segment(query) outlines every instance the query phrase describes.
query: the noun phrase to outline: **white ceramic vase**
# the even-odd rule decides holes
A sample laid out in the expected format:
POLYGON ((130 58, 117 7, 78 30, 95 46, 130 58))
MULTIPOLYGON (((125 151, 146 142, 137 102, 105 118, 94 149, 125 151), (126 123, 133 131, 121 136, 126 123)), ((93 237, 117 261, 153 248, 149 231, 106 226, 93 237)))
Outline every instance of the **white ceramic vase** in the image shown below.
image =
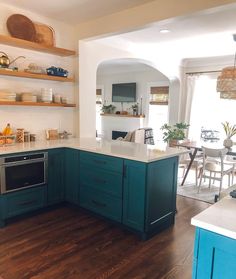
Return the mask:
POLYGON ((227 148, 231 148, 233 146, 233 142, 230 138, 226 138, 223 143, 223 145, 227 148))

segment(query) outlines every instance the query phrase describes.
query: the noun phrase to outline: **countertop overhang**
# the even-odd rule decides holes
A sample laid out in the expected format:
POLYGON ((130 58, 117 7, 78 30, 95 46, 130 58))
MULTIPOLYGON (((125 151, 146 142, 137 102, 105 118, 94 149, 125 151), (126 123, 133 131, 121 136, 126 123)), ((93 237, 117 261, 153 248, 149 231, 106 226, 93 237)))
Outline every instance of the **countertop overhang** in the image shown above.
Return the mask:
POLYGON ((41 141, 22 143, 17 143, 14 145, 8 146, 4 146, 0 147, 0 155, 5 155, 13 153, 28 152, 40 150, 50 149, 57 148, 71 148, 84 151, 92 152, 100 154, 122 158, 132 160, 148 163, 160 160, 177 156, 188 152, 188 151, 175 148, 167 147, 163 145, 159 147, 159 146, 134 143, 122 141, 114 140, 108 140, 93 138, 73 138, 69 139, 63 139, 57 140, 41 141))
POLYGON ((224 236, 229 237, 236 240, 236 199, 228 196, 221 200, 199 214, 195 216, 191 219, 191 224, 195 226, 224 236))

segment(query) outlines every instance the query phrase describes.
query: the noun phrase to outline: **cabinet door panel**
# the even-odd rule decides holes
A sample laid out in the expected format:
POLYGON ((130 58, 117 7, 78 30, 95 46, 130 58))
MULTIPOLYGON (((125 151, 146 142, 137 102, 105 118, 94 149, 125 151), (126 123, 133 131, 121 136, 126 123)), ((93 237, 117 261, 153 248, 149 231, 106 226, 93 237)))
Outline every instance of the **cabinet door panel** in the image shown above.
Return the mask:
POLYGON ((145 181, 146 173, 146 167, 144 163, 134 162, 136 161, 125 160, 124 165, 124 174, 123 197, 123 223, 128 226, 139 231, 144 232, 145 202, 146 185, 145 181))
POLYGON ((97 168, 106 170, 111 171, 122 173, 123 169, 123 159, 118 158, 110 156, 88 152, 81 151, 80 155, 80 159, 81 165, 96 169, 97 168))
POLYGON ((114 172, 112 172, 104 170, 97 169, 93 169, 86 167, 82 167, 81 170, 81 185, 89 185, 98 190, 121 198, 122 196, 122 174, 114 172))
POLYGON ((64 200, 64 149, 50 149, 48 153, 48 203, 49 205, 58 203, 64 200))
POLYGON ((197 267, 193 274, 195 274, 195 278, 200 279, 235 279, 236 277, 235 273, 236 259, 236 240, 226 237, 204 230, 200 229, 198 249, 197 259, 194 260, 197 261, 197 267))
POLYGON ((79 203, 79 151, 77 150, 71 149, 67 148, 69 149, 65 149, 65 200, 72 203, 77 204, 79 203))
POLYGON ((81 198, 80 204, 81 206, 101 215, 109 218, 116 221, 121 222, 122 208, 122 200, 119 198, 113 197, 107 194, 92 188, 93 187, 85 186, 87 187, 82 186, 80 189, 80 200, 81 198))
POLYGON ((3 219, 19 215, 23 213, 29 212, 42 207, 45 206, 46 196, 46 186, 40 186, 38 187, 34 187, 27 189, 14 192, 2 195, 1 199, 2 207, 2 213, 4 218, 3 219))
POLYGON ((147 175, 147 197, 148 201, 147 208, 147 219, 146 225, 147 231, 154 230, 168 222, 174 222, 174 219, 176 207, 176 198, 177 180, 178 158, 174 157, 154 162, 148 164, 147 175))

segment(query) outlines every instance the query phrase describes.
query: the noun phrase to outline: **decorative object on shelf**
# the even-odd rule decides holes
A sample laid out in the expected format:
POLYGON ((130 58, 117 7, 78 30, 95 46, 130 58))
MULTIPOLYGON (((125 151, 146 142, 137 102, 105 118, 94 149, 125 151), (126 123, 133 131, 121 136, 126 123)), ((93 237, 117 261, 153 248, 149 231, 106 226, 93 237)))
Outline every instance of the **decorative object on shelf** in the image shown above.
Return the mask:
POLYGON ((68 99, 65 97, 61 97, 61 103, 63 104, 67 104, 68 103, 68 99))
POLYGON ((227 122, 222 123, 223 127, 224 130, 226 135, 226 139, 224 140, 223 145, 227 148, 231 148, 233 146, 233 142, 231 138, 232 137, 236 134, 236 125, 230 125, 229 122, 225 121, 227 122))
POLYGON ((16 100, 16 93, 14 93, 6 91, 0 91, 0 101, 5 102, 5 101, 8 102, 15 102, 16 100))
POLYGON ((133 115, 138 115, 138 103, 135 103, 135 104, 131 106, 131 107, 133 111, 133 115))
POLYGON ((21 101, 24 102, 37 102, 37 96, 32 94, 33 93, 27 92, 23 92, 25 93, 21 93, 21 101))
POLYGON ((53 102, 55 103, 59 103, 60 104, 62 100, 62 99, 60 95, 53 95, 53 102))
POLYGON ((20 58, 25 58, 25 56, 20 56, 11 61, 10 60, 7 54, 6 53, 1 51, 0 53, 4 55, 0 56, 0 68, 7 68, 13 63, 20 58))
MULTIPOLYGON (((217 81, 217 91, 220 92, 220 98, 227 99, 236 99, 236 53, 235 51, 234 61, 234 65, 233 67, 229 67, 223 68, 220 75, 218 76, 217 81)), ((233 34, 233 40, 236 41, 236 34, 233 34)))
POLYGON ((12 36, 19 39, 27 40, 33 42, 37 41, 36 40, 36 31, 34 23, 27 17, 23 15, 19 14, 12 14, 7 20, 7 28, 9 32, 11 35, 12 36))
POLYGON ((36 40, 35 40, 37 43, 49 46, 54 46, 55 44, 55 33, 54 29, 50 26, 40 23, 33 22, 36 30, 36 40))
POLYGON ((176 123, 175 125, 171 126, 172 125, 164 124, 161 128, 161 130, 164 131, 163 134, 163 140, 164 142, 168 142, 169 146, 175 146, 178 141, 186 139, 186 131, 190 125, 182 122, 180 123, 176 123))
POLYGON ((45 74, 46 72, 43 68, 39 66, 35 63, 30 63, 28 66, 28 68, 24 70, 26 72, 38 74, 45 74))
POLYGON ((68 77, 68 71, 62 68, 58 67, 51 66, 51 67, 46 69, 46 71, 48 75, 57 76, 64 77, 68 77))
POLYGON ((110 114, 114 113, 116 107, 114 105, 110 104, 111 105, 103 105, 101 109, 103 113, 107 113, 110 114))

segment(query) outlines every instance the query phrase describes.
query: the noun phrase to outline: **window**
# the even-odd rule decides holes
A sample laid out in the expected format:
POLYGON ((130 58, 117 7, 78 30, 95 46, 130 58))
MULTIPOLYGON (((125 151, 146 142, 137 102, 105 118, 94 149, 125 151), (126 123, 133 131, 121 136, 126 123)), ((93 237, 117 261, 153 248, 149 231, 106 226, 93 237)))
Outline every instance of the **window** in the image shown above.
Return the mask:
POLYGON ((208 75, 202 75, 195 78, 192 95, 193 93, 192 103, 190 113, 190 118, 189 139, 199 140, 201 134, 201 130, 203 130, 219 132, 219 136, 224 140, 225 135, 223 131, 223 128, 221 123, 227 121, 233 124, 236 122, 234 113, 236 108, 236 100, 228 99, 222 99, 220 93, 216 91, 216 87, 217 77, 208 75))
POLYGON ((155 143, 158 141, 162 141, 162 132, 160 132, 160 129, 163 124, 168 123, 168 105, 169 91, 169 87, 167 86, 152 86, 154 87, 150 87, 150 92, 149 113, 149 124, 148 124, 153 130, 154 141, 155 143))

